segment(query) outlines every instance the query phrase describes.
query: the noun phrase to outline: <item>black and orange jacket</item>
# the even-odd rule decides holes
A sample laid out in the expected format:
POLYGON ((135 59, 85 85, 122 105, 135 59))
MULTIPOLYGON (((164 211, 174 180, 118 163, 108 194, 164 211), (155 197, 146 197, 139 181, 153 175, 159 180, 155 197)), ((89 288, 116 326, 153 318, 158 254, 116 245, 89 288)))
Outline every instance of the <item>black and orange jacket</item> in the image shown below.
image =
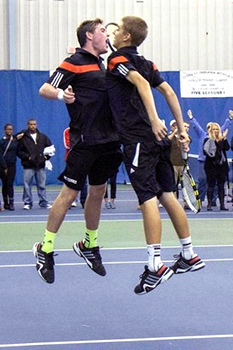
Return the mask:
POLYGON ((70 137, 71 149, 77 144, 81 146, 90 146, 98 144, 103 144, 118 141, 118 137, 114 129, 112 114, 109 105, 105 79, 105 69, 102 58, 99 59, 87 51, 78 47, 75 54, 65 59, 49 79, 48 81, 52 86, 65 90, 70 85, 72 86, 76 99, 73 104, 66 104, 70 118, 70 137))
POLYGON ((108 67, 106 77, 106 81, 110 104, 111 109, 113 113, 115 124, 123 144, 155 140, 155 136, 152 132, 151 126, 148 115, 135 86, 125 78, 130 70, 136 70, 150 83, 151 87, 156 87, 164 82, 156 66, 150 61, 139 55, 136 48, 137 47, 123 47, 110 55, 108 59, 108 67))

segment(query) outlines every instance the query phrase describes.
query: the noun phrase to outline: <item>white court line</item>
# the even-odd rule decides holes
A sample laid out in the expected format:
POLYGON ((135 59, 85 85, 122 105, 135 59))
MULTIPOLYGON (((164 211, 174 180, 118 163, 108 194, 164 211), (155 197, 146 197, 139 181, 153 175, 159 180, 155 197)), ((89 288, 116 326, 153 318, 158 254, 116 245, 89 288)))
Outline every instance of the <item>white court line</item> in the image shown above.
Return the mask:
MULTIPOLYGON (((22 215, 2 216, 1 214, 1 218, 15 218, 13 219, 22 218, 29 218, 34 217, 41 218, 39 217, 45 218, 45 219, 46 220, 30 221, 1 221, 0 224, 33 224, 43 223, 47 222, 47 217, 46 219, 44 215, 22 215)), ((224 220, 224 221, 228 220, 233 221, 233 213, 229 212, 232 214, 232 217, 217 217, 211 218, 207 217, 201 218, 200 217, 201 214, 206 215, 206 213, 198 213, 198 218, 199 221, 210 221, 217 220, 219 221, 224 220)), ((67 214, 66 217, 75 217, 77 218, 82 216, 83 220, 64 220, 65 223, 84 222, 84 214, 67 214)), ((116 219, 102 220, 102 222, 110 222, 119 221, 126 222, 134 220, 132 221, 142 221, 142 217, 138 219, 116 219)), ((114 212, 114 217, 121 216, 136 216, 140 215, 140 211, 139 213, 115 213, 114 212)), ((168 213, 160 213, 163 221, 172 221, 167 217, 168 213), (167 216, 165 217, 165 218, 162 216, 167 216)), ((112 216, 113 214, 101 214, 101 217, 105 217, 112 216)), ((197 219, 188 217, 188 221, 196 221, 197 219)), ((196 216, 197 214, 193 213, 188 213, 194 216, 196 216)), ((207 216, 214 214, 214 212, 212 212, 207 216)), ((225 214, 229 214, 227 211, 225 214)), ((221 215, 223 214, 222 212, 221 215)))
MULTIPOLYGON (((146 249, 145 245, 144 247, 119 247, 107 248, 101 247, 101 251, 116 250, 144 250, 146 249)), ((195 245, 195 248, 206 248, 204 249, 211 248, 229 248, 233 247, 233 244, 227 244, 225 245, 195 245)), ((28 253, 32 254, 32 250, 17 250, 1 251, 0 249, 0 254, 3 253, 28 253)), ((176 245, 178 246, 163 246, 163 250, 166 249, 176 249, 180 248, 180 245, 176 245)), ((55 249, 56 252, 73 252, 73 249, 55 249)))
MULTIPOLYGON (((132 264, 145 264, 148 262, 146 261, 115 261, 111 262, 104 262, 104 265, 113 265, 132 264)), ((35 267, 35 264, 15 264, 13 265, 0 265, 0 268, 11 268, 30 267, 35 267)), ((233 261, 233 258, 226 258, 222 259, 201 259, 205 262, 229 262, 233 261)), ((54 265, 59 266, 80 266, 85 265, 86 267, 86 263, 57 263, 54 265)), ((162 260, 167 263, 171 263, 175 261, 173 260, 162 260)))
POLYGON ((221 334, 219 335, 207 335, 185 336, 164 337, 144 338, 136 338, 114 339, 92 340, 69 341, 45 342, 26 343, 6 344, 0 344, 0 348, 6 348, 23 347, 46 346, 51 346, 58 345, 56 346, 65 345, 69 345, 92 344, 120 343, 139 342, 152 342, 165 341, 169 341, 174 340, 172 341, 180 340, 185 341, 185 340, 216 339, 222 339, 233 338, 233 334, 221 334))

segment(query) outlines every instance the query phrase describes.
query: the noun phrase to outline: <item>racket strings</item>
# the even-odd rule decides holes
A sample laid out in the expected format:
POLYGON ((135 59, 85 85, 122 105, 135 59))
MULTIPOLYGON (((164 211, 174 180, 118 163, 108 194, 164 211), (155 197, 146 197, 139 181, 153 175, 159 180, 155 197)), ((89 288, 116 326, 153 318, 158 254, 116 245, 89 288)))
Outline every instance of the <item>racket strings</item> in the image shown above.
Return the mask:
POLYGON ((199 201, 198 203, 199 197, 198 192, 195 184, 192 180, 192 178, 187 174, 189 173, 185 172, 183 174, 183 186, 184 188, 188 199, 195 208, 198 209, 199 205, 199 201))

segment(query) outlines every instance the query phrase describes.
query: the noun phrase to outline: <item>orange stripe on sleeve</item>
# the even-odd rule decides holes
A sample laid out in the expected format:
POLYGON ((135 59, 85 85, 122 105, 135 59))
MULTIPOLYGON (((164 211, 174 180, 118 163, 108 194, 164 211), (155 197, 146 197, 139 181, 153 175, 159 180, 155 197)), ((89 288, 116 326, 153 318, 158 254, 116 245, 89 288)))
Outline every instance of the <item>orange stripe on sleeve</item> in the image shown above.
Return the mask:
POLYGON ((82 65, 74 65, 70 63, 63 61, 59 67, 74 73, 84 73, 92 71, 98 71, 100 70, 100 66, 99 68, 98 64, 82 65))
POLYGON ((158 70, 157 66, 153 63, 153 66, 154 70, 158 70))
POLYGON ((110 60, 109 65, 108 63, 108 67, 110 71, 113 70, 116 65, 120 63, 128 62, 128 59, 123 56, 118 56, 110 60))

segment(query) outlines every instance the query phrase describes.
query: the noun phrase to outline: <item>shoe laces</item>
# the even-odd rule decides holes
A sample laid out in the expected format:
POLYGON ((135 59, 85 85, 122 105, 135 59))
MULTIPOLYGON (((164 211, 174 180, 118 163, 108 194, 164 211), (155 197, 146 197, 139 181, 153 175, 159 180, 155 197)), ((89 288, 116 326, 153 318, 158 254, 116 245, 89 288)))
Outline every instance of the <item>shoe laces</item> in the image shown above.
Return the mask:
POLYGON ((48 253, 39 252, 38 255, 39 261, 43 262, 43 258, 44 259, 44 263, 48 269, 52 269, 55 264, 54 260, 54 256, 56 256, 59 254, 54 254, 54 252, 48 253))
POLYGON ((53 267, 55 264, 54 260, 54 256, 55 256, 59 255, 56 253, 55 255, 54 252, 50 252, 52 253, 48 253, 47 256, 46 263, 49 268, 53 268, 53 267))
POLYGON ((173 255, 174 259, 178 259, 180 256, 180 254, 175 254, 173 255))
POLYGON ((173 255, 174 261, 174 262, 178 261, 181 257, 181 253, 179 254, 175 254, 173 255))
POLYGON ((140 275, 139 276, 140 280, 141 279, 145 278, 148 273, 149 270, 147 265, 143 268, 145 268, 145 271, 140 275))
POLYGON ((99 259, 97 260, 102 260, 99 250, 99 247, 93 247, 95 248, 91 248, 91 250, 95 258, 99 259))

